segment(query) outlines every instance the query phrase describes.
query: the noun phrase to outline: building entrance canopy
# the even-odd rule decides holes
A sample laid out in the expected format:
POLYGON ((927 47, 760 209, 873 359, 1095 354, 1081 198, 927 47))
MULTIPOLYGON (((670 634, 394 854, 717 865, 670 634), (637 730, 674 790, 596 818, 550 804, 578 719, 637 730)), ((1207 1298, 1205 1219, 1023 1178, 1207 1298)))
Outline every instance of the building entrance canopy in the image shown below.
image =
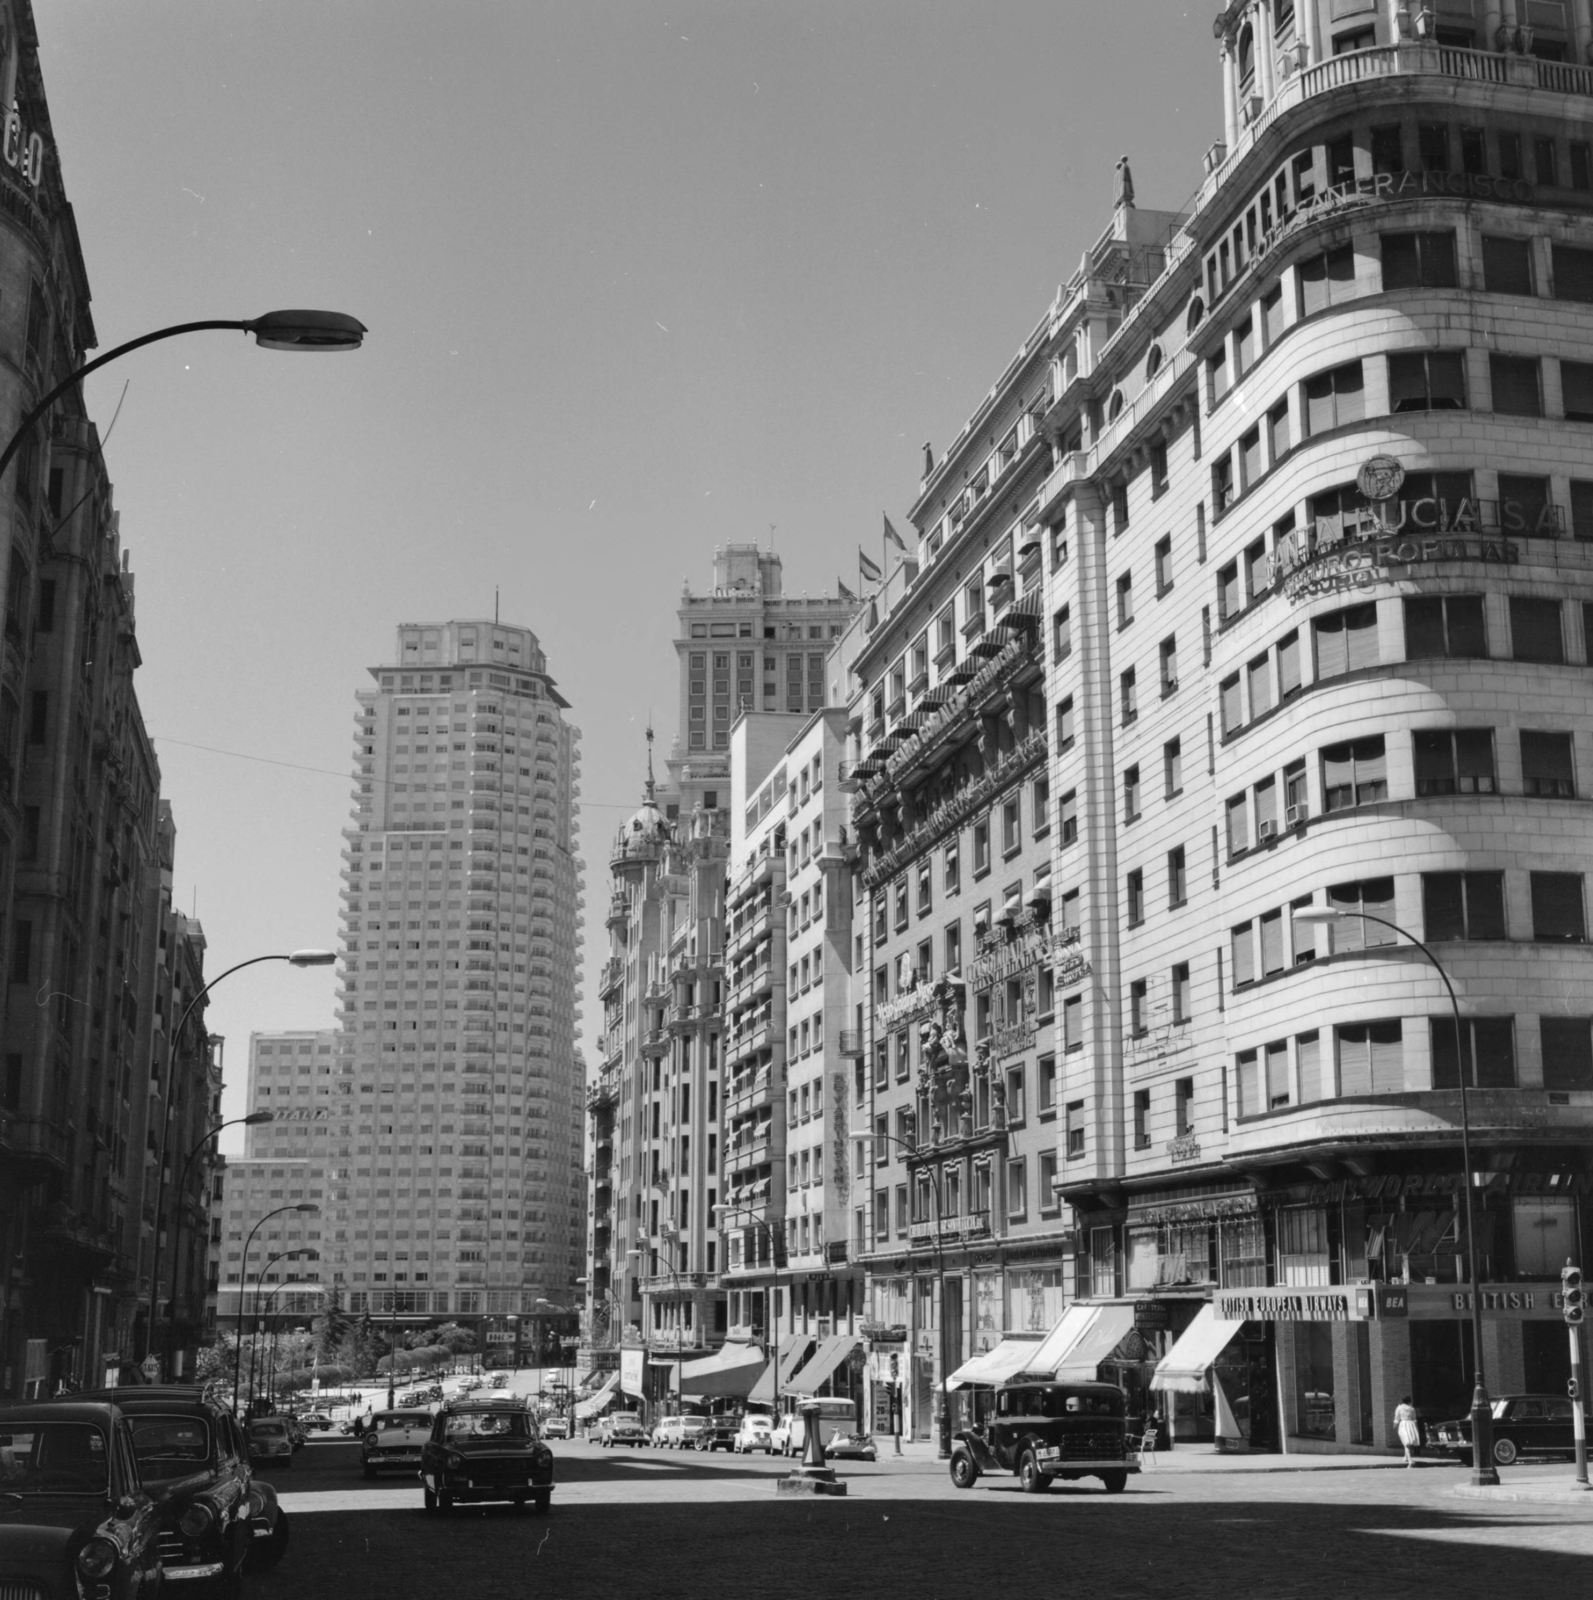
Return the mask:
POLYGON ((1098 1367, 1134 1325, 1133 1305, 1109 1303, 1093 1304, 1076 1303, 1068 1308, 1062 1318, 1036 1349, 1026 1372, 1049 1372, 1063 1381, 1094 1381, 1098 1367))
POLYGON ((759 1346, 748 1344, 726 1344, 711 1357, 683 1364, 680 1371, 679 1391, 683 1397, 747 1399, 770 1364, 759 1346))
POLYGON ((1158 1364, 1151 1380, 1151 1389, 1190 1393, 1203 1392, 1208 1388, 1210 1368, 1241 1327, 1243 1323, 1217 1318, 1211 1304, 1203 1306, 1169 1352, 1158 1364))
POLYGON ((1043 1337, 1036 1334, 1028 1337, 1014 1335, 1004 1338, 991 1350, 979 1353, 953 1372, 948 1380, 947 1388, 954 1389, 970 1385, 997 1386, 1017 1373, 1034 1369, 1034 1359, 1043 1337))
POLYGON ((785 1394, 815 1396, 819 1388, 847 1359, 853 1350, 860 1347, 859 1338, 851 1335, 837 1335, 826 1339, 811 1359, 796 1376, 782 1387, 785 1394))

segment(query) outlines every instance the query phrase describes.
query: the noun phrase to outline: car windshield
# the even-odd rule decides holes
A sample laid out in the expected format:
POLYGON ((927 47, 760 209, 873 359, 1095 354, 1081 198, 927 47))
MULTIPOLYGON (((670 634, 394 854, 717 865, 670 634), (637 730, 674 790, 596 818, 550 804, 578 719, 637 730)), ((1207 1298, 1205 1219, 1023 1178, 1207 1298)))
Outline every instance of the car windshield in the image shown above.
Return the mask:
POLYGON ((397 1414, 384 1414, 375 1419, 375 1428, 382 1432, 420 1428, 429 1428, 430 1419, 428 1415, 414 1414, 409 1415, 397 1414))
POLYGON ((0 1429, 0 1492, 15 1494, 69 1494, 106 1495, 108 1479, 106 1436, 94 1425, 74 1422, 36 1422, 0 1429))
POLYGON ((468 1441, 484 1438, 522 1440, 532 1437, 529 1417, 523 1412, 505 1412, 497 1413, 462 1413, 449 1416, 445 1425, 445 1437, 449 1442, 468 1441))
POLYGON ((280 1437, 286 1435, 286 1424, 278 1421, 257 1421, 250 1424, 250 1433, 259 1437, 280 1437))
POLYGON ((203 1418, 172 1415, 139 1415, 131 1419, 135 1452, 141 1468, 159 1467, 169 1463, 203 1463, 209 1459, 209 1442, 207 1425, 203 1418))

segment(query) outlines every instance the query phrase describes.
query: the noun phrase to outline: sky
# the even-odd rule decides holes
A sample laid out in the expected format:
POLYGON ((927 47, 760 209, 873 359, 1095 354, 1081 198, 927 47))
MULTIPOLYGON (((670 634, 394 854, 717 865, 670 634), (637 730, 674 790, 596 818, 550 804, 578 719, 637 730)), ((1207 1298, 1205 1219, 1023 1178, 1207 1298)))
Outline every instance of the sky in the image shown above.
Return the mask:
MULTIPOLYGON (((596 1038, 611 834, 639 800, 649 714, 666 751, 675 731, 675 610, 683 581, 706 590, 716 543, 774 540, 791 593, 856 585, 858 544, 877 555, 882 512, 904 527, 928 439, 939 452, 977 406, 1109 218, 1116 159, 1129 155, 1141 206, 1182 208, 1222 122, 1212 11, 1155 0, 874 0, 692 3, 326 0, 34 0, 46 97, 87 266, 100 351, 169 323, 305 306, 353 312, 371 331, 359 353, 312 356, 262 352, 239 333, 203 333, 143 349, 87 380, 136 580, 141 700, 178 827, 174 897, 204 925, 208 975, 256 955, 337 944, 341 836, 350 808, 354 694, 393 653, 397 624, 492 615, 536 631, 582 735, 581 843, 586 869, 585 1040, 596 1038)), ((207 1016, 227 1041, 226 1115, 241 1115, 250 1031, 333 1026, 333 974, 266 962, 219 984, 207 1016)))

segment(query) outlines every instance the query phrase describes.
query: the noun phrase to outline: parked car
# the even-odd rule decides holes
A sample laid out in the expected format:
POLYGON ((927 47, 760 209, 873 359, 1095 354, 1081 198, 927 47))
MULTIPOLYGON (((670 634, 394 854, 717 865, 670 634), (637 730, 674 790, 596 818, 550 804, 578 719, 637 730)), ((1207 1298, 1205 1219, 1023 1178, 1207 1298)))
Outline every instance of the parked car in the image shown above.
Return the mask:
POLYGON ((490 1381, 490 1387, 494 1390, 500 1390, 505 1388, 508 1382, 508 1378, 506 1374, 500 1372, 493 1375, 490 1381))
POLYGON ((362 1465, 364 1476, 372 1479, 385 1470, 419 1468, 425 1443, 431 1437, 433 1417, 428 1408, 408 1407, 375 1413, 362 1438, 362 1465))
POLYGON ((279 1463, 291 1469, 295 1447, 287 1419, 279 1416, 266 1416, 252 1419, 247 1426, 247 1444, 249 1460, 254 1464, 279 1463))
POLYGON ((247 1442, 229 1410, 206 1398, 200 1389, 181 1386, 139 1386, 105 1390, 74 1398, 114 1403, 128 1419, 142 1482, 155 1499, 160 1523, 158 1541, 167 1583, 181 1582, 186 1592, 231 1594, 246 1564, 254 1570, 270 1570, 280 1562, 288 1543, 288 1522, 272 1486, 251 1474, 247 1442))
POLYGON ((867 1434, 839 1433, 825 1442, 826 1457, 837 1459, 847 1459, 873 1462, 877 1460, 877 1447, 873 1437, 867 1434))
POLYGON ((562 1414, 553 1414, 545 1418, 542 1423, 542 1433, 544 1438, 556 1438, 566 1439, 570 1437, 570 1425, 568 1417, 562 1414))
POLYGON ((510 1501, 519 1509, 533 1501, 540 1513, 548 1510, 553 1490, 553 1454, 540 1437, 536 1421, 524 1407, 515 1408, 464 1401, 445 1406, 433 1420, 431 1433, 423 1452, 421 1472, 426 1510, 448 1512, 457 1502, 510 1501))
POLYGON ((680 1426, 681 1418, 677 1416, 668 1416, 660 1419, 654 1424, 649 1437, 649 1442, 653 1447, 664 1448, 678 1446, 680 1435, 680 1426))
POLYGON ((425 1409, 429 1405, 431 1398, 429 1391, 425 1389, 410 1390, 397 1397, 395 1403, 398 1408, 409 1410, 414 1409, 425 1409))
POLYGON ((310 1412, 303 1415, 300 1419, 301 1425, 307 1433, 325 1433, 331 1431, 333 1425, 330 1416, 321 1412, 310 1412))
POLYGON ((694 1414, 685 1414, 676 1419, 679 1426, 675 1448, 686 1449, 696 1449, 709 1427, 709 1419, 703 1416, 694 1414))
POLYGON ((997 1390, 995 1410, 983 1428, 960 1431, 954 1436, 950 1471, 954 1486, 971 1489, 982 1472, 1013 1471, 1025 1493, 1044 1493, 1053 1478, 1072 1480, 1095 1475, 1110 1493, 1121 1492, 1140 1465, 1128 1446, 1123 1392, 1109 1383, 1009 1382, 997 1390))
MULTIPOLYGON (((1498 1465, 1509 1466, 1522 1457, 1572 1456, 1574 1449, 1573 1402, 1564 1396, 1542 1395, 1494 1396, 1491 1407, 1493 1422, 1493 1459, 1498 1465)), ((1432 1442, 1438 1450, 1470 1463, 1472 1456, 1472 1423, 1469 1415, 1437 1425, 1432 1442)))
POLYGON ((140 1480, 129 1421, 115 1404, 71 1399, 0 1406, 0 1593, 41 1600, 81 1596, 153 1595, 162 1587, 158 1508, 140 1480))
POLYGON ((759 1450, 766 1454, 772 1454, 771 1427, 771 1417, 761 1413, 748 1413, 742 1420, 733 1440, 733 1453, 750 1453, 759 1450))
POLYGON ((739 1428, 739 1419, 733 1415, 715 1415, 707 1419, 704 1427, 696 1440, 696 1449, 710 1451, 722 1448, 733 1452, 739 1428))
POLYGON ((602 1418, 597 1431, 597 1444, 605 1448, 621 1444, 633 1446, 646 1446, 648 1438, 637 1413, 623 1410, 611 1410, 602 1418))

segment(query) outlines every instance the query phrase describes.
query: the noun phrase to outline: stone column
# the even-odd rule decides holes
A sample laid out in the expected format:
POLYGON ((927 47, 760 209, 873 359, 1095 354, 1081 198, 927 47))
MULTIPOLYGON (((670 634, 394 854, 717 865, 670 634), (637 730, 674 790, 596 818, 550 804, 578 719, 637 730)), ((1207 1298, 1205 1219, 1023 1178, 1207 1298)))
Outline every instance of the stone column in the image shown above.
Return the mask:
POLYGON ((1273 13, 1269 0, 1263 0, 1254 9, 1255 44, 1257 65, 1257 91, 1265 104, 1270 103, 1276 92, 1275 42, 1273 13))
POLYGON ((1590 0, 1572 0, 1572 39, 1574 59, 1579 63, 1588 63, 1593 45, 1593 10, 1590 6, 1590 0))
POLYGON ((1239 129, 1237 71, 1236 53, 1232 41, 1225 39, 1222 46, 1221 57, 1223 76, 1225 141, 1229 152, 1233 151, 1237 145, 1239 129))
POLYGON ((1501 9, 1502 0, 1488 0, 1483 9, 1481 49, 1493 52, 1498 50, 1497 35, 1504 21, 1501 9))
POLYGON ((1323 57, 1319 40, 1319 0, 1296 0, 1296 36, 1307 46, 1306 65, 1314 65, 1323 57))

